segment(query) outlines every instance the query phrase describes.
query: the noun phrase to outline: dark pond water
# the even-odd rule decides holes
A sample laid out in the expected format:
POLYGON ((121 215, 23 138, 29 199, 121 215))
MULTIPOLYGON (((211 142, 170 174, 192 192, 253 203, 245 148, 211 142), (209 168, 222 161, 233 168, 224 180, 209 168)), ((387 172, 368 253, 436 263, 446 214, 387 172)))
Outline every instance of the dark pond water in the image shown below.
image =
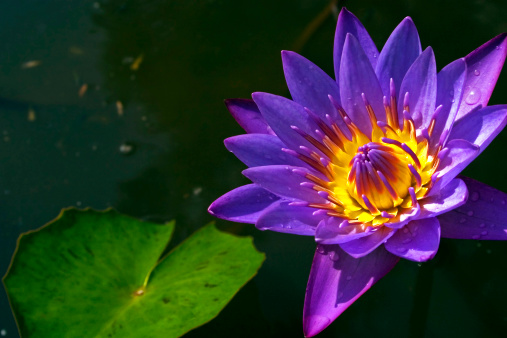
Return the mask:
MULTIPOLYGON (((86 0, 20 0, 0 1, 0 275, 6 271, 19 233, 39 227, 57 216, 62 207, 72 206, 102 209, 112 206, 126 214, 159 222, 177 219, 176 243, 212 219, 205 210, 214 199, 229 190, 248 181, 240 173, 244 166, 222 146, 222 139, 242 132, 222 105, 225 98, 246 97, 256 90, 288 96, 279 53, 281 49, 296 50, 332 74, 332 44, 337 12, 329 9, 329 0, 238 1, 234 0, 183 1, 135 0, 90 1, 86 0)), ((442 337, 503 337, 507 331, 507 243, 443 240, 437 258, 426 264, 402 262, 332 324, 321 336, 442 337)), ((313 239, 254 230, 253 226, 217 221, 221 228, 238 234, 254 236, 256 246, 268 256, 263 267, 215 320, 187 335, 191 337, 302 337, 301 322, 304 294, 314 249, 313 239)), ((469 52, 496 35, 507 30, 507 2, 472 0, 380 1, 370 0, 345 3, 363 22, 380 48, 394 27, 408 14, 415 20, 423 46, 433 45, 439 68, 469 52)), ((506 160, 507 132, 503 132, 464 173, 507 192, 506 160)), ((10 337, 18 336, 3 290, 0 294, 0 335, 10 337)), ((507 75, 503 73, 490 103, 507 103, 507 75)))

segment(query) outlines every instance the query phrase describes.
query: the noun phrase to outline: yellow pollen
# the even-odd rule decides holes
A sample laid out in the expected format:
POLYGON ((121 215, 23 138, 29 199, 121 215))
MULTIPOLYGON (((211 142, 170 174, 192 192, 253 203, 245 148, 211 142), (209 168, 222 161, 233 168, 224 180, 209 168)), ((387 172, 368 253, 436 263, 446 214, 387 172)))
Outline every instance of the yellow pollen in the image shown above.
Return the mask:
MULTIPOLYGON (((326 182, 312 175, 308 178, 316 184, 314 190, 326 192, 328 204, 310 204, 311 207, 326 210, 328 215, 349 219, 349 223, 358 224, 364 229, 368 227, 378 227, 384 224, 398 222, 402 214, 411 211, 419 199, 423 198, 431 185, 431 178, 438 164, 438 153, 442 147, 438 147, 434 153, 429 154, 429 140, 416 135, 414 123, 410 117, 408 106, 404 107, 403 123, 399 123, 395 97, 391 96, 390 100, 384 98, 387 122, 378 122, 371 106, 363 95, 365 106, 372 128, 371 135, 365 135, 361 129, 351 121, 343 109, 334 104, 353 138, 347 139, 335 122, 329 127, 322 128, 322 141, 307 139, 312 143, 320 143, 316 147, 329 158, 330 162, 325 166, 314 158, 303 159, 326 176, 330 180, 326 182)), ((430 135, 434 125, 434 121, 430 127, 430 135)))

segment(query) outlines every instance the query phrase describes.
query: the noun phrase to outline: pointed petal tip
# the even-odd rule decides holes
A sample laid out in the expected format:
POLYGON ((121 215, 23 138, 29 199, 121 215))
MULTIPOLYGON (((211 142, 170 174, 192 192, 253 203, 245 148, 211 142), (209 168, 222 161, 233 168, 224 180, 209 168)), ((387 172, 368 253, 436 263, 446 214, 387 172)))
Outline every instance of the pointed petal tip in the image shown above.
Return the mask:
POLYGON ((413 19, 409 16, 405 17, 402 21, 402 23, 410 23, 415 25, 413 19))
POLYGON ((341 10, 339 14, 339 19, 344 17, 345 16, 349 16, 356 17, 355 15, 344 6, 341 10))
POLYGON ((303 328, 304 336, 307 337, 312 337, 316 335, 322 331, 328 326, 330 325, 331 321, 329 318, 323 316, 317 315, 312 315, 305 318, 304 317, 303 324, 303 328))

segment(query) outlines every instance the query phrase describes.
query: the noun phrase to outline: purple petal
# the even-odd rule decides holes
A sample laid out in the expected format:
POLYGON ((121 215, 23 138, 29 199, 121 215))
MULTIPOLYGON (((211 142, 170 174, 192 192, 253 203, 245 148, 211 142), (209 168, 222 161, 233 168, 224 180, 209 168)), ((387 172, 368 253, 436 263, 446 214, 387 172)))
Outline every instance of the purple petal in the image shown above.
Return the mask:
POLYGON ((303 165, 303 162, 295 157, 281 150, 285 145, 277 136, 265 134, 245 134, 227 138, 224 142, 226 148, 230 151, 244 163, 250 167, 284 164, 298 166, 303 165))
POLYGON ((503 33, 482 45, 464 58, 467 64, 467 75, 465 85, 465 90, 462 103, 457 114, 457 120, 465 116, 478 105, 486 106, 488 102, 501 71, 504 62, 507 54, 507 33, 503 33))
POLYGON ((378 57, 378 50, 370 36, 358 18, 345 8, 342 8, 338 17, 338 21, 335 35, 333 56, 334 62, 335 75, 338 80, 340 72, 340 66, 343 48, 347 34, 352 34, 358 41, 369 60, 373 68, 375 68, 378 57))
POLYGON ((256 224, 256 227, 261 230, 268 230, 285 233, 289 233, 299 235, 314 236, 316 226, 323 217, 329 217, 325 215, 315 216, 313 214, 316 209, 308 207, 293 206, 286 202, 281 202, 283 203, 275 204, 266 210, 259 218, 256 224))
POLYGON ((280 96, 267 93, 256 92, 251 95, 258 106, 263 116, 269 125, 280 139, 292 150, 299 151, 301 146, 305 146, 321 154, 311 143, 290 127, 295 126, 304 132, 318 139, 315 130, 319 128, 300 104, 280 96))
POLYGON ((453 179, 452 181, 441 189, 438 194, 433 195, 423 199, 420 201, 421 207, 421 213, 419 214, 419 218, 425 218, 434 217, 463 205, 467 201, 468 195, 468 191, 465 183, 460 179, 453 179))
POLYGON ((315 254, 306 291, 303 319, 303 330, 306 337, 314 336, 323 330, 375 283, 394 267, 399 259, 381 247, 367 256, 357 259, 353 258, 342 251, 338 245, 331 246, 319 246, 315 254))
POLYGON ((507 123, 507 105, 498 105, 496 106, 488 106, 465 116, 454 124, 449 139, 464 139, 480 147, 480 152, 482 152, 500 132, 504 128, 507 123))
POLYGON ((290 200, 300 200, 312 203, 325 203, 328 201, 318 195, 317 191, 305 186, 299 185, 304 182, 309 182, 305 178, 300 175, 293 172, 293 169, 297 169, 301 171, 307 171, 306 169, 299 167, 294 167, 283 165, 277 165, 275 166, 269 166, 249 168, 243 171, 244 175, 255 183, 278 196, 286 198, 290 200))
POLYGON ((412 64, 421 53, 421 46, 417 30, 411 18, 407 17, 398 25, 390 36, 380 53, 378 62, 376 68, 376 73, 380 83, 383 92, 385 96, 389 97, 390 93, 390 80, 392 77, 397 92, 399 91, 402 81, 406 73, 412 64))
POLYGON ((341 104, 351 119, 366 135, 370 135, 372 130, 371 122, 362 97, 363 92, 372 107, 379 121, 386 121, 385 114, 385 110, 382 102, 383 94, 372 66, 356 38, 352 34, 347 34, 344 45, 340 68, 339 81, 341 100, 341 104))
POLYGON ((459 177, 466 183, 469 193, 468 201, 463 206, 442 215, 438 216, 442 230, 442 237, 450 238, 463 239, 498 240, 507 240, 507 194, 482 183, 466 177, 459 177))
POLYGON ((353 225, 348 223, 348 221, 344 220, 334 217, 329 217, 331 218, 323 219, 318 225, 315 234, 315 239, 317 243, 324 244, 338 244, 347 242, 352 240, 371 235, 372 232, 359 231, 357 225, 353 225))
MULTIPOLYGON (((436 66, 435 56, 431 47, 428 47, 414 62, 407 72, 402 82, 400 92, 400 97, 404 97, 405 93, 409 92, 409 103, 410 113, 414 121, 416 128, 422 127, 427 127, 435 110, 437 81, 436 66)), ((404 106, 404 100, 398 100, 398 111, 402 113, 404 106)))
POLYGON ((438 219, 433 217, 431 218, 416 220, 409 222, 404 228, 397 231, 385 244, 385 248, 390 252, 400 257, 419 262, 426 261, 434 257, 438 249, 440 238, 440 227, 438 219))
POLYGON ((267 207, 279 203, 279 197, 276 196, 255 184, 251 184, 239 187, 227 193, 219 198, 210 205, 208 212, 216 217, 236 222, 253 224, 256 223, 259 217, 267 207))
POLYGON ((377 230, 372 234, 370 236, 364 237, 340 244, 341 248, 350 255, 355 258, 359 258, 369 254, 393 235, 397 231, 387 227, 383 226, 377 230))
POLYGON ((454 123, 460 102, 462 98, 465 78, 466 78, 466 64, 464 59, 458 59, 443 68, 437 75, 437 94, 436 107, 442 105, 440 112, 436 117, 435 124, 430 142, 430 152, 434 150, 439 144, 439 143, 444 144, 454 123), (444 133, 444 138, 440 139, 441 134, 444 133))
POLYGON ((400 214, 395 218, 390 221, 389 223, 385 223, 385 227, 386 226, 393 229, 399 229, 412 220, 412 219, 419 218, 419 217, 421 210, 420 203, 418 203, 408 211, 406 211, 400 214))
POLYGON ((248 133, 260 133, 265 134, 270 133, 270 129, 265 120, 262 116, 257 106, 253 100, 247 99, 228 99, 224 101, 226 105, 231 114, 241 127, 248 133))
POLYGON ((339 101, 339 91, 337 83, 322 70, 317 66, 305 58, 296 53, 288 51, 282 51, 282 55, 283 67, 287 84, 293 100, 303 106, 308 108, 320 117, 324 121, 326 121, 326 113, 336 121, 340 121, 339 116, 335 108, 328 98, 328 94, 339 101))
POLYGON ((446 147, 444 148, 449 150, 440 154, 445 154, 441 159, 436 171, 437 180, 431 189, 428 196, 438 194, 440 190, 453 180, 459 173, 479 155, 480 151, 479 147, 465 140, 459 139, 454 139, 447 143, 446 147))

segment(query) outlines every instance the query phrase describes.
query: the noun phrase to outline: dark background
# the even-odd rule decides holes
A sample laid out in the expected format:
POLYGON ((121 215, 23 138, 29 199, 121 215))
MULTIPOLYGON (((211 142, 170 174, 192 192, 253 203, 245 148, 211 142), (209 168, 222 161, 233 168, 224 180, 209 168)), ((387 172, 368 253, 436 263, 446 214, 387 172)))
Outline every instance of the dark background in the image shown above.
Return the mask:
MULTIPOLYGON (((507 29, 507 2, 502 0, 342 1, 312 0, 254 1, 220 0, 195 1, 129 0, 92 1, 86 0, 19 0, 0 3, 0 276, 7 270, 19 233, 39 227, 56 217, 62 207, 74 206, 101 209, 111 206, 134 217, 161 222, 176 219, 178 227, 173 245, 213 219, 206 211, 209 204, 222 194, 248 181, 239 173, 245 167, 223 147, 223 139, 243 132, 224 108, 223 98, 249 97, 251 92, 262 91, 288 96, 280 56, 281 49, 296 50, 332 75, 332 48, 337 11, 344 3, 363 23, 380 49, 396 25, 406 16, 414 18, 424 47, 433 46, 439 69, 507 29), (144 58, 137 71, 131 69, 132 62, 142 54, 144 58), (123 104, 124 116, 117 114, 117 100, 123 104), (78 93, 85 83, 89 88, 81 98, 78 93)), ((320 336, 325 337, 377 336, 382 337, 501 337, 507 332, 507 243, 454 240, 443 240, 435 260, 421 264, 401 260, 397 267, 356 302, 320 336)), ((187 337, 302 337, 302 313, 305 289, 315 246, 312 238, 257 231, 253 226, 216 221, 222 229, 254 237, 256 246, 268 256, 257 276, 245 286, 215 320, 189 333, 187 337)), ((507 192, 506 161, 507 132, 503 132, 464 174, 507 192)), ((3 290, 0 294, 0 334, 16 338, 16 328, 3 290)), ((490 103, 507 103, 507 77, 503 72, 490 103)))

